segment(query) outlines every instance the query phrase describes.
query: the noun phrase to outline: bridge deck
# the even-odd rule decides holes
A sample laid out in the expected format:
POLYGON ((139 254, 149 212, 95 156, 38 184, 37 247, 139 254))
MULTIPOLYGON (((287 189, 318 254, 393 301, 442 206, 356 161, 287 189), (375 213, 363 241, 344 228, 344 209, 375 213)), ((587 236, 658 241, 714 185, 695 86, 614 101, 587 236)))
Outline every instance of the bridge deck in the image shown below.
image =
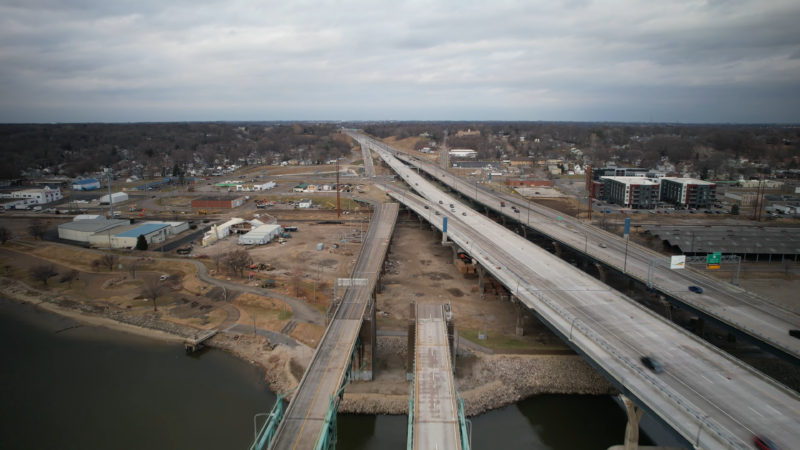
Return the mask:
MULTIPOLYGON (((271 444, 270 449, 313 449, 321 432, 325 417, 329 409, 331 396, 335 394, 342 385, 347 367, 350 361, 366 308, 370 300, 372 290, 371 286, 348 287, 343 296, 342 302, 320 343, 271 444)), ((376 205, 371 225, 358 257, 353 273, 353 278, 366 278, 373 282, 382 264, 398 213, 398 204, 376 205)))
POLYGON ((698 445, 704 448, 750 448, 751 435, 763 433, 784 448, 800 441, 800 399, 795 393, 643 307, 602 283, 521 237, 463 205, 458 205, 454 214, 438 202, 449 203, 451 198, 405 166, 387 155, 383 155, 393 168, 426 198, 407 193, 390 195, 409 206, 441 230, 443 217, 449 217, 448 236, 517 295, 523 303, 581 353, 619 388, 631 397, 650 414, 675 431, 685 445, 698 445), (652 355, 663 363, 665 372, 657 375, 643 366, 639 358, 652 355), (431 210, 439 211, 440 215, 430 214, 431 210))
POLYGON ((447 330, 443 307, 439 305, 419 305, 417 313, 415 381, 414 444, 414 450, 441 450, 460 449, 458 415, 448 345, 447 330))

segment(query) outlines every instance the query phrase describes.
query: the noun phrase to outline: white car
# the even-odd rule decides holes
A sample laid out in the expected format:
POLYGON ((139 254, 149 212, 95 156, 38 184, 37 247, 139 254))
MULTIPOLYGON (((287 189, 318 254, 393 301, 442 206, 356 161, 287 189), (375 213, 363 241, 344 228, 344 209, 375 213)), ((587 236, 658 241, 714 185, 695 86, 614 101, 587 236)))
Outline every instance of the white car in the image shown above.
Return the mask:
POLYGON ((160 281, 162 281, 162 282, 167 280, 168 278, 168 276, 167 275, 163 275, 160 277, 160 281))
POLYGON ((601 243, 600 242, 599 247, 603 248, 607 248, 607 245, 603 243, 601 243))

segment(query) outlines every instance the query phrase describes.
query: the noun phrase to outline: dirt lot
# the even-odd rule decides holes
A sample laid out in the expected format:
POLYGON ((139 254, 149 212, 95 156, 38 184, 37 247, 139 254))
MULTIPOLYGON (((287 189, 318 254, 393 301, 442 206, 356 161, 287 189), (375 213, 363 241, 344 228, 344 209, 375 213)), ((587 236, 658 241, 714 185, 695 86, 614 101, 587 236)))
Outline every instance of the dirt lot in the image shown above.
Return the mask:
POLYGON ((516 324, 516 312, 510 302, 484 299, 476 292, 471 292, 471 286, 479 284, 477 278, 466 279, 452 263, 453 257, 452 250, 436 241, 432 232, 410 224, 397 224, 394 234, 389 259, 392 265, 388 274, 383 277, 382 282, 387 288, 378 298, 377 304, 380 311, 389 312, 388 316, 380 316, 378 320, 379 329, 386 330, 406 331, 409 306, 412 301, 422 304, 442 304, 450 302, 453 310, 456 328, 467 336, 485 328, 492 334, 501 335, 506 347, 523 348, 550 346, 561 347, 560 340, 529 313, 525 313, 525 337, 520 338, 514 335, 516 324))

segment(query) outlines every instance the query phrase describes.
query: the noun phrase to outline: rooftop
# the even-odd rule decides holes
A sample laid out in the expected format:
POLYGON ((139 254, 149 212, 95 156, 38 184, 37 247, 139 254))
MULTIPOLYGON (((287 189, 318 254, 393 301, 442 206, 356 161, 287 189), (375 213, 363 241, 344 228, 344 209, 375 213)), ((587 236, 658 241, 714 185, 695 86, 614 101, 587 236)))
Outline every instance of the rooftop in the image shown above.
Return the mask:
POLYGON ((692 226, 675 226, 643 225, 642 229, 685 253, 705 253, 720 252, 726 254, 800 254, 800 235, 797 228, 773 227, 692 226))
POLYGON ((99 180, 92 178, 88 178, 90 179, 79 180, 72 183, 74 184, 78 184, 78 185, 95 183, 99 182, 99 180))
POLYGON ((65 229, 86 232, 95 232, 125 225, 131 223, 127 220, 118 220, 96 219, 89 219, 87 220, 81 220, 65 223, 58 226, 59 229, 65 229))
POLYGON ((607 179, 626 184, 631 184, 649 186, 658 185, 659 183, 644 177, 620 177, 604 176, 599 179, 603 180, 607 179))
POLYGON ((140 235, 147 235, 154 232, 169 226, 168 224, 150 223, 145 223, 138 225, 132 225, 132 228, 125 230, 119 230, 122 232, 113 235, 116 237, 137 237, 140 235))
POLYGON ((692 178, 665 177, 661 180, 666 180, 674 182, 683 184, 704 185, 716 185, 716 183, 692 178))
POLYGON ((205 197, 201 197, 193 199, 192 201, 232 201, 236 199, 240 198, 237 192, 237 196, 232 196, 234 195, 229 196, 205 197))

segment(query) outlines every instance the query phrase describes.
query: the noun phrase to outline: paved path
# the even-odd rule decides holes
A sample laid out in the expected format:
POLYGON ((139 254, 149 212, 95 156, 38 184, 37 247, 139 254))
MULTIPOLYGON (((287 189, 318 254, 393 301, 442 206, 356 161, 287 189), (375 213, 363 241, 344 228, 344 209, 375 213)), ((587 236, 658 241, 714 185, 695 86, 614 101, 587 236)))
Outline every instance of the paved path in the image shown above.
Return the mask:
MULTIPOLYGON (((295 339, 273 331, 256 328, 256 334, 263 337, 267 338, 271 344, 279 344, 288 346, 292 348, 298 347, 300 344, 295 339)), ((253 334, 253 329, 254 327, 241 324, 235 324, 226 328, 221 328, 222 332, 248 335, 253 334)))

